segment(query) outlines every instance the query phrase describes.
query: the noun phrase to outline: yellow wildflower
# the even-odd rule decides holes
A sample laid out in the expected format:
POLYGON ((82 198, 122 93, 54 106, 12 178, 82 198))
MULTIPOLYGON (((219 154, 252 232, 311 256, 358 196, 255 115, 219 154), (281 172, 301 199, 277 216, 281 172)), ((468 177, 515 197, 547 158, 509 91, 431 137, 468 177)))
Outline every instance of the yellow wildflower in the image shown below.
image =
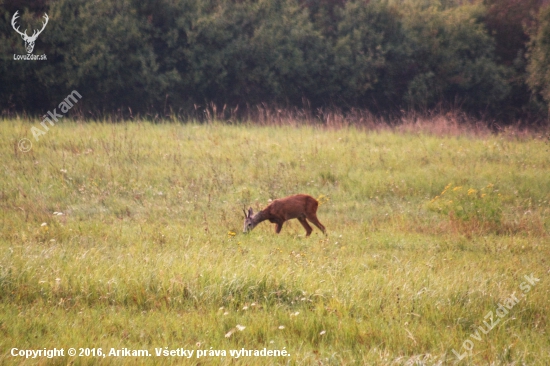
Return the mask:
POLYGON ((452 185, 452 183, 450 183, 446 186, 445 187, 441 194, 442 196, 452 185))
POLYGON ((470 188, 467 193, 469 194, 467 195, 471 195, 477 193, 477 190, 476 190, 472 188, 470 188))
POLYGON ((327 202, 331 199, 330 198, 322 194, 317 198, 317 200, 320 206, 321 204, 322 206, 322 204, 327 202))
POLYGON ((464 187, 460 186, 456 186, 458 187, 453 188, 453 191, 458 191, 462 189, 464 187))

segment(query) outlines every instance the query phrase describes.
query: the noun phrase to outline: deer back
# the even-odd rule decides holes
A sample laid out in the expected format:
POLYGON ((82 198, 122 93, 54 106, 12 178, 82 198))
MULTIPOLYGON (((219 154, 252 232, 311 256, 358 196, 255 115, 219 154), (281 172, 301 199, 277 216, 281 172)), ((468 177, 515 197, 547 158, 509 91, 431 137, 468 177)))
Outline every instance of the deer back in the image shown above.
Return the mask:
POLYGON ((275 200, 263 210, 266 214, 267 218, 271 220, 284 221, 300 217, 304 217, 316 212, 318 204, 314 198, 308 195, 303 194, 299 194, 275 200))

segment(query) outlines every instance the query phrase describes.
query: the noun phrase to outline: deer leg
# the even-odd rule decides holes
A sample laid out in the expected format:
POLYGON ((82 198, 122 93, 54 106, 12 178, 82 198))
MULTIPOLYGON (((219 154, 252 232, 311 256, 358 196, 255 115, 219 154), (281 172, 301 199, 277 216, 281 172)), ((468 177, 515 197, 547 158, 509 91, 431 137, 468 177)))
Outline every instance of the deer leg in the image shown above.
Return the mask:
POLYGON ((321 224, 316 215, 317 214, 312 214, 307 217, 308 220, 316 226, 326 235, 326 230, 324 226, 324 225, 321 224))
POLYGON ((311 226, 307 223, 306 219, 302 217, 298 217, 300 218, 297 218, 304 228, 305 228, 306 232, 306 237, 307 237, 311 234, 312 230, 311 226))
POLYGON ((275 231, 278 235, 279 234, 282 228, 283 224, 283 222, 277 222, 276 224, 275 231))

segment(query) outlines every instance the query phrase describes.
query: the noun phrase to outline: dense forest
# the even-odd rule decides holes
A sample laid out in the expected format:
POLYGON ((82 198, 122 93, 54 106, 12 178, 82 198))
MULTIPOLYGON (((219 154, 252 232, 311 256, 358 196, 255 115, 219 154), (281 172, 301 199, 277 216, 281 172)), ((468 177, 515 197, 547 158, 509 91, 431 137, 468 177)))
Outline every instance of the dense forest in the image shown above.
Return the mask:
POLYGON ((83 96, 77 108, 83 116, 113 113, 154 114, 185 114, 207 105, 214 105, 220 110, 244 110, 259 105, 280 108, 322 108, 340 110, 365 109, 375 114, 457 109, 469 114, 510 122, 520 120, 532 123, 547 123, 550 98, 550 8, 545 0, 176 0, 5 0, 0 2, 0 109, 4 116, 19 113, 40 115, 53 108, 75 89, 83 96), (46 55, 46 60, 18 60, 15 56, 27 54, 23 40, 11 24, 16 10, 20 16, 16 21, 21 31, 40 29, 46 12, 50 21, 36 40, 33 55, 46 55))

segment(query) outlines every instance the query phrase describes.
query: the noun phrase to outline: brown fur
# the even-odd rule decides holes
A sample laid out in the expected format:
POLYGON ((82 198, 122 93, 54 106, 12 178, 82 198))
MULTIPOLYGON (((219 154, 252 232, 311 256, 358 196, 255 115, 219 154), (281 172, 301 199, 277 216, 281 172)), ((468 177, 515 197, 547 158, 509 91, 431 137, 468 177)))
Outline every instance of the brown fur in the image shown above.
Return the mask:
POLYGON ((325 227, 319 221, 316 215, 318 204, 317 200, 308 195, 302 194, 295 195, 275 200, 265 208, 254 215, 252 208, 249 208, 248 215, 245 211, 245 216, 244 233, 250 231, 261 222, 267 220, 276 224, 275 228, 276 234, 280 233, 284 222, 294 218, 298 219, 306 231, 306 237, 311 234, 312 229, 307 220, 319 228, 322 232, 326 234, 325 227))

